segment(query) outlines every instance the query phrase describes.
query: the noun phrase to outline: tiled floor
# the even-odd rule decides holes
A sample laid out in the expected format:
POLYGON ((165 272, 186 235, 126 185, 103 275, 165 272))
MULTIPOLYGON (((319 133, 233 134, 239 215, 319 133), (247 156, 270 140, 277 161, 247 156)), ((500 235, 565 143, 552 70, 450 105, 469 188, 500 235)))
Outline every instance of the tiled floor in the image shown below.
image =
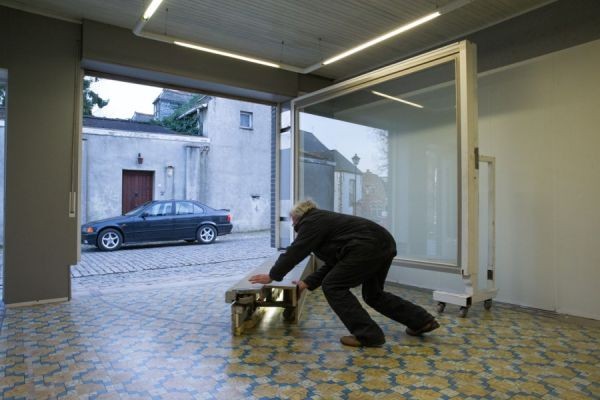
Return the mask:
MULTIPOLYGON (((450 306, 438 317, 442 327, 424 339, 406 336, 403 326, 376 315, 387 335, 387 345, 377 349, 356 349, 342 346, 337 340, 347 332, 327 305, 320 291, 309 294, 301 323, 297 326, 284 323, 278 311, 268 312, 256 331, 241 337, 233 337, 230 332, 230 307, 224 301, 225 290, 258 263, 254 261, 225 263, 73 279, 74 297, 70 303, 6 309, 0 335, 0 391, 3 399, 88 398, 123 399, 400 399, 499 399, 518 398, 581 399, 600 398, 600 327, 595 323, 580 325, 551 314, 498 305, 485 312, 480 304, 473 308, 466 319, 459 318, 456 309, 450 306)), ((430 293, 390 285, 390 290, 435 310, 430 293)))

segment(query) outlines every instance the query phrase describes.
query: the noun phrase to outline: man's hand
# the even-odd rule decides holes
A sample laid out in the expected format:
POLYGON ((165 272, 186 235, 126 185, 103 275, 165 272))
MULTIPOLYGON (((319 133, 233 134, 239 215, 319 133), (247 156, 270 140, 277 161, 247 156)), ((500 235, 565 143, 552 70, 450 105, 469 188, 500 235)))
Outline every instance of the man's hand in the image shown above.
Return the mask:
POLYGON ((249 278, 249 281, 254 284, 259 283, 263 284, 267 284, 272 282, 272 280, 268 274, 257 274, 259 275, 254 275, 249 278))
POLYGON ((302 291, 308 288, 307 284, 304 281, 300 280, 301 281, 292 281, 292 283, 297 285, 298 287, 298 294, 302 293, 302 291))

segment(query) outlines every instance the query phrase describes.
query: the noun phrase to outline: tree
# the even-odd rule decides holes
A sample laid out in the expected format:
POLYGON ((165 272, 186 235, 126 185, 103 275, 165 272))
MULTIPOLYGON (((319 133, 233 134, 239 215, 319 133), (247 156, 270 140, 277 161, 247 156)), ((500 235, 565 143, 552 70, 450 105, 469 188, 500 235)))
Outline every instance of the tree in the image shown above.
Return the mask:
POLYGON ((0 85, 0 107, 5 107, 6 89, 4 85, 0 85))
POLYGON ((91 116, 94 105, 99 106, 97 107, 102 108, 108 104, 109 100, 104 100, 96 93, 90 88, 92 82, 97 82, 100 78, 90 77, 85 77, 83 84, 83 116, 91 116))

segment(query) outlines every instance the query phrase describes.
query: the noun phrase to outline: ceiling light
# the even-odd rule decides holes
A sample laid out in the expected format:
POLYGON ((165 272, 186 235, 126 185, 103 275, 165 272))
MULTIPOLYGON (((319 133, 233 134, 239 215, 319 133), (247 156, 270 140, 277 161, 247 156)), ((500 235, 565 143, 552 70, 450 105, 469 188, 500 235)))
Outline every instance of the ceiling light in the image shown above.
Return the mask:
POLYGON ((150 4, 146 10, 143 15, 143 19, 146 20, 150 19, 162 2, 164 0, 152 0, 150 4))
POLYGON ((362 44, 342 53, 324 61, 321 65, 327 65, 349 56, 364 49, 372 46, 415 27, 431 20, 441 15, 439 11, 433 13, 412 22, 404 25, 383 35, 382 35, 362 44))
POLYGON ((415 103, 411 102, 392 96, 380 92, 374 91, 370 92, 374 94, 385 98, 403 103, 419 108, 424 108, 423 106, 415 103))
POLYGON ((227 52, 220 50, 210 48, 188 43, 179 41, 174 41, 174 44, 196 50, 210 53, 224 56, 245 61, 267 66, 275 68, 280 68, 280 65, 278 64, 254 58, 244 56, 233 53, 227 52))

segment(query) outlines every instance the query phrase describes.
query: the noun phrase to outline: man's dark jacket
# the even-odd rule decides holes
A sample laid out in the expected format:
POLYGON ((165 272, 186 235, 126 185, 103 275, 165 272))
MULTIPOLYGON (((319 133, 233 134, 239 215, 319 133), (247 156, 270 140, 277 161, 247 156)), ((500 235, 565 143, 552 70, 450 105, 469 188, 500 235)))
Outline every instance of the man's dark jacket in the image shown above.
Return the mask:
POLYGON ((318 209, 313 209, 306 212, 294 226, 297 236, 291 245, 279 257, 269 273, 272 280, 279 281, 301 261, 312 252, 326 264, 315 272, 304 279, 309 289, 314 289, 320 285, 325 275, 352 249, 352 256, 363 258, 393 257, 396 253, 396 244, 390 233, 384 228, 374 222, 364 218, 318 209))

